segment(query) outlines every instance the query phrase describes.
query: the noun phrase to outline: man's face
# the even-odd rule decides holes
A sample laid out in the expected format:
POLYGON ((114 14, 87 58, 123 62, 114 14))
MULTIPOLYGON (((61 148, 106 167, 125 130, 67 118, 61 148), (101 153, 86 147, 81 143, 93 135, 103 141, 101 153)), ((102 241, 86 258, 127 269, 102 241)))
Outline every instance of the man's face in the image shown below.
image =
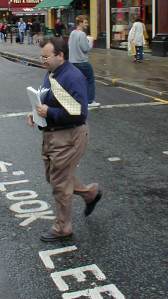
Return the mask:
POLYGON ((58 67, 64 63, 64 58, 63 53, 61 53, 57 55, 54 52, 54 47, 51 43, 47 43, 41 50, 41 58, 44 65, 48 71, 54 72, 58 67))
POLYGON ((87 30, 89 25, 88 20, 84 20, 81 24, 81 26, 83 30, 87 30))

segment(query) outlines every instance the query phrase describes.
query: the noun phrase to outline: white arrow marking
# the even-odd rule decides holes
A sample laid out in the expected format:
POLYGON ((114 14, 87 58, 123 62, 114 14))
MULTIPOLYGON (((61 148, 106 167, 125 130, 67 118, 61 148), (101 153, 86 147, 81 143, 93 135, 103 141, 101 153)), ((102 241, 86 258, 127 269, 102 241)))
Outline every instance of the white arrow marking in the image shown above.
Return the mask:
POLYGON ((8 163, 3 161, 0 161, 0 172, 8 172, 6 165, 7 166, 12 166, 12 163, 8 163))

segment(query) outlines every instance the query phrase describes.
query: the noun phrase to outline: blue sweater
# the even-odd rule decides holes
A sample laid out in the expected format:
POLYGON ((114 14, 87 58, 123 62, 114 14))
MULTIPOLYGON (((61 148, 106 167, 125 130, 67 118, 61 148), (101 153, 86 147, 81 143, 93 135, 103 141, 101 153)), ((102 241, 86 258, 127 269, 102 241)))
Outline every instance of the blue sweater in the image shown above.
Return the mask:
POLYGON ((84 76, 77 68, 67 61, 65 63, 58 67, 55 71, 53 76, 66 91, 76 100, 81 104, 81 115, 77 116, 68 114, 68 112, 62 107, 54 96, 50 88, 51 88, 49 77, 49 73, 47 73, 44 79, 44 82, 42 87, 50 89, 45 96, 42 102, 48 106, 48 111, 46 119, 47 123, 47 127, 61 127, 65 128, 65 129, 74 125, 81 125, 85 123, 87 117, 88 109, 88 103, 87 86, 86 79, 84 76))

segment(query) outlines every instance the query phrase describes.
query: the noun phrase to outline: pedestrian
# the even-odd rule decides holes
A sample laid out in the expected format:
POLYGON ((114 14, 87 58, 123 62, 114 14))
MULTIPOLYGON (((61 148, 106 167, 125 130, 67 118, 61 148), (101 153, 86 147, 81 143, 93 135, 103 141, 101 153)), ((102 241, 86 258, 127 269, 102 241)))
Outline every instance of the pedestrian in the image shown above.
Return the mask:
MULTIPOLYGON (((86 217, 91 214, 102 195, 98 183, 94 183, 87 185, 82 184, 75 176, 75 171, 78 164, 85 151, 88 140, 88 127, 86 123, 87 115, 87 89, 86 80, 82 73, 68 61, 68 46, 62 38, 56 37, 52 37, 40 41, 41 53, 42 62, 48 71, 44 79, 43 87, 49 89, 46 95, 43 99, 42 104, 37 106, 37 112, 40 116, 45 118, 47 123, 47 127, 41 128, 43 136, 42 156, 44 161, 46 176, 47 181, 51 184, 55 200, 56 210, 56 218, 51 229, 41 236, 41 240, 47 242, 55 241, 72 235, 72 202, 74 194, 80 195, 84 200, 86 205, 84 213, 86 217), (59 94, 56 93, 59 88, 59 94)), ((28 125, 33 126, 33 121, 32 114, 28 114, 28 125)))
POLYGON ((28 45, 32 45, 33 43, 33 38, 32 27, 32 23, 31 19, 28 19, 26 26, 27 35, 28 39, 28 45))
POLYGON ((129 33, 128 38, 128 50, 129 48, 132 52, 132 54, 134 50, 135 52, 134 58, 133 62, 143 62, 143 58, 144 54, 143 51, 143 47, 145 43, 145 39, 144 36, 146 33, 146 29, 144 24, 140 18, 137 18, 133 24, 133 25, 129 33), (135 47, 135 51, 134 49, 135 47))
POLYGON ((4 37, 3 30, 4 26, 3 22, 0 22, 0 42, 3 41, 4 37))
POLYGON ((63 36, 63 30, 67 29, 66 28, 64 24, 62 23, 64 22, 61 22, 60 18, 57 18, 55 25, 55 36, 59 37, 62 36, 63 36))
POLYGON ((24 43, 24 39, 26 27, 26 23, 24 22, 22 18, 21 17, 18 23, 18 28, 19 36, 20 44, 23 44, 24 43))
POLYGON ((32 26, 32 30, 33 40, 33 44, 38 45, 40 41, 41 29, 41 27, 40 22, 38 18, 37 18, 33 21, 32 26))
POLYGON ((88 28, 89 25, 87 16, 83 15, 79 15, 76 19, 76 29, 71 32, 69 39, 69 61, 75 65, 83 73, 87 80, 88 88, 88 105, 91 107, 97 107, 101 105, 95 101, 95 82, 94 73, 93 69, 91 65, 88 61, 88 52, 92 49, 93 45, 93 39, 90 35, 88 38, 85 32, 88 28))
POLYGON ((4 41, 7 42, 7 23, 6 21, 3 25, 2 32, 4 37, 4 41))

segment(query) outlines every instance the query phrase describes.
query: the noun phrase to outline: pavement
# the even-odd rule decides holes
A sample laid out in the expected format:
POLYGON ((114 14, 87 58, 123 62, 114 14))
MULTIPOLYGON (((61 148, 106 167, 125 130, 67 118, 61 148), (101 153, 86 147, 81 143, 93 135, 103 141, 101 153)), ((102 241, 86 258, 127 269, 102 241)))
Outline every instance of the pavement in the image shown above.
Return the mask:
MULTIPOLYGON (((145 53, 144 59, 144 63, 133 63, 132 58, 128 56, 127 51, 111 49, 100 49, 94 48, 89 55, 89 59, 93 66, 95 72, 95 76, 97 80, 102 80, 116 86, 122 86, 122 87, 137 91, 150 95, 161 98, 168 101, 168 57, 159 57, 153 56, 149 53, 145 53)), ((30 65, 42 67, 39 57, 40 53, 38 46, 28 45, 26 40, 25 44, 12 43, 8 40, 7 42, 0 42, 0 55, 4 57, 30 65)))

